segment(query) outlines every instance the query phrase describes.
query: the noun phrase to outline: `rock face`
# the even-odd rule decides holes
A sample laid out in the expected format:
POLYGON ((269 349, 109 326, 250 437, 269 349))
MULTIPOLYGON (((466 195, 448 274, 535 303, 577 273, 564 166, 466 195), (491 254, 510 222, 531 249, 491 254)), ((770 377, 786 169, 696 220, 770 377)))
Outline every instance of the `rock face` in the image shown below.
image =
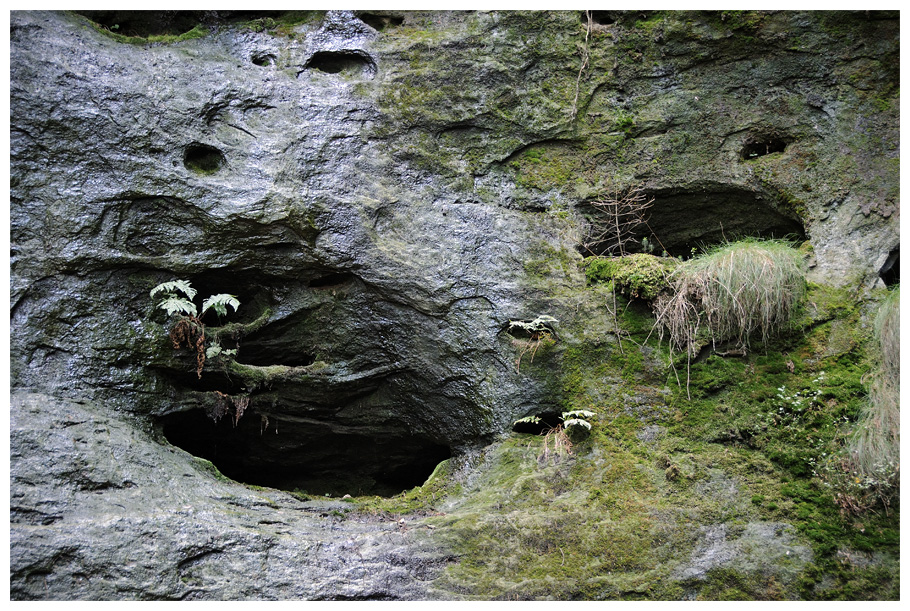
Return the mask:
POLYGON ((585 285, 578 264, 590 231, 599 219, 591 203, 638 186, 654 201, 649 225, 636 233, 676 255, 735 234, 797 236, 811 244, 814 280, 837 285, 872 286, 884 268, 898 269, 898 18, 886 13, 683 14, 677 17, 643 13, 360 13, 329 10, 288 25, 246 14, 244 24, 208 23, 174 42, 127 44, 71 13, 11 13, 11 169, 12 591, 15 598, 426 598, 433 576, 450 560, 425 531, 377 521, 327 522, 332 502, 308 506, 283 494, 217 480, 174 443, 244 483, 322 494, 392 494, 422 483, 441 460, 468 454, 508 430, 515 418, 559 404, 547 382, 515 371, 524 340, 509 335, 509 322, 548 314, 562 321, 559 341, 613 342, 613 326, 603 307, 560 297, 585 285), (153 286, 172 279, 188 279, 201 297, 232 292, 242 304, 235 315, 203 317, 210 346, 237 353, 210 356, 198 374, 196 352, 172 347, 168 332, 174 324, 148 295, 153 286))

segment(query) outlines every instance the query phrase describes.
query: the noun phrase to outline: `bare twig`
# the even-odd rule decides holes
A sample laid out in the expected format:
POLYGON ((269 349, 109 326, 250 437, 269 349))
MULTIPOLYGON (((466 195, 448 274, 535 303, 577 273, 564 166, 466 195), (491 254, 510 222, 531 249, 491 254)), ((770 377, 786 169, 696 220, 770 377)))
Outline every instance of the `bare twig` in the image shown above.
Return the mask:
POLYGON ((599 253, 595 251, 608 253, 614 256, 622 256, 627 254, 627 245, 635 239, 636 230, 643 224, 647 224, 648 218, 647 213, 655 198, 648 198, 643 187, 636 186, 623 193, 615 193, 610 197, 590 204, 604 220, 600 230, 592 226, 589 235, 582 246, 594 255, 599 253))
POLYGON ((582 54, 582 63, 577 78, 573 103, 571 117, 574 120, 577 115, 577 108, 580 89, 580 83, 584 70, 588 67, 589 59, 589 39, 593 25, 593 17, 591 12, 589 9, 586 13, 588 22, 587 25, 585 37, 585 42, 582 54))

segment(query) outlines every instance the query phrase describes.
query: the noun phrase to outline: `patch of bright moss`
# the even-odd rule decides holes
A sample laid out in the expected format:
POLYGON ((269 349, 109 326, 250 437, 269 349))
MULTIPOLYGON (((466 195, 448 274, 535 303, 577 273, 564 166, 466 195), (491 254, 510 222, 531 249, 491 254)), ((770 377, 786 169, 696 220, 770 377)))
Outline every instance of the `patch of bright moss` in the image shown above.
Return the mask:
POLYGON ((585 274, 590 283, 605 282, 613 282, 618 290, 626 296, 650 300, 669 287, 668 278, 679 262, 676 258, 658 257, 648 254, 639 253, 620 257, 590 257, 584 261, 585 274))

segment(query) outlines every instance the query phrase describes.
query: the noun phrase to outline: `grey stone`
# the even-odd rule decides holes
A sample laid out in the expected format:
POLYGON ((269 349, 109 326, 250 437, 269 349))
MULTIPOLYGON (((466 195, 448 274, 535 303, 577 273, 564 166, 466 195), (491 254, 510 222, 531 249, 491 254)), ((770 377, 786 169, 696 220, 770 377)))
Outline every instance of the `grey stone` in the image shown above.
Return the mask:
MULTIPOLYGON (((205 23, 206 36, 169 43, 125 44, 69 12, 14 11, 10 18, 11 421, 11 591, 13 598, 120 599, 420 598, 450 557, 424 538, 425 529, 367 520, 340 520, 344 502, 303 502, 275 490, 257 491, 216 477, 206 463, 170 445, 177 438, 236 478, 270 486, 330 489, 331 494, 400 490, 418 483, 446 456, 470 457, 530 411, 556 411, 561 399, 552 383, 564 345, 614 342, 616 330, 600 296, 576 297, 586 282, 577 265, 593 215, 590 201, 640 185, 655 199, 652 228, 674 254, 736 233, 801 232, 814 249, 813 280, 847 286, 876 285, 880 268, 899 247, 896 78, 898 18, 845 13, 845 34, 826 33, 810 13, 768 13, 761 35, 745 41, 717 24, 666 19, 650 39, 630 12, 589 40, 589 70, 579 73, 585 31, 577 12, 408 13, 367 24, 356 11, 328 11, 288 29, 205 23), (224 321, 207 317, 207 336, 238 356, 209 359, 198 377, 193 352, 173 349, 167 334, 173 324, 148 296, 152 286, 177 278, 190 280, 202 295, 236 293, 241 309, 224 321), (517 371, 510 319, 558 318, 560 340, 540 376, 517 371), (785 150, 743 159, 745 147, 779 138, 785 150), (234 408, 249 399, 242 417, 209 421, 227 396, 234 408)), ((657 418, 666 408, 657 396, 639 406, 657 418)), ((721 499, 729 482, 717 479, 705 493, 721 499)))

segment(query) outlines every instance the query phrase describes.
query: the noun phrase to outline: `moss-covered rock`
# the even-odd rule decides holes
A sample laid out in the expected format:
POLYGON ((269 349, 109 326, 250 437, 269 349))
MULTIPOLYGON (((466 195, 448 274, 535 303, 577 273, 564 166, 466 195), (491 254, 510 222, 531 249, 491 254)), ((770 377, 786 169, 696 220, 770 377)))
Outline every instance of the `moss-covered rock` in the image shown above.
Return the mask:
POLYGON ((95 25, 73 13, 13 12, 10 31, 11 171, 11 590, 15 598, 307 599, 769 599, 898 598, 899 507, 843 487, 840 451, 867 403, 868 342, 879 277, 893 283, 899 270, 898 17, 896 12, 638 11, 362 11, 109 15, 95 25), (781 238, 789 234, 801 241, 811 283, 791 330, 746 354, 720 349, 680 360, 659 343, 647 299, 658 292, 671 259, 739 236, 781 238), (222 346, 197 376, 196 351, 169 342, 170 322, 147 296, 152 286, 179 277, 205 294, 234 293, 243 305, 225 320, 205 319, 209 347, 222 346), (625 242, 634 254, 621 260, 588 257, 611 219, 598 203, 639 192, 650 207, 625 242), (594 412, 587 438, 514 434, 514 420, 533 415, 552 426, 570 409, 594 412), (556 320, 537 338, 510 335, 510 321, 556 320))

